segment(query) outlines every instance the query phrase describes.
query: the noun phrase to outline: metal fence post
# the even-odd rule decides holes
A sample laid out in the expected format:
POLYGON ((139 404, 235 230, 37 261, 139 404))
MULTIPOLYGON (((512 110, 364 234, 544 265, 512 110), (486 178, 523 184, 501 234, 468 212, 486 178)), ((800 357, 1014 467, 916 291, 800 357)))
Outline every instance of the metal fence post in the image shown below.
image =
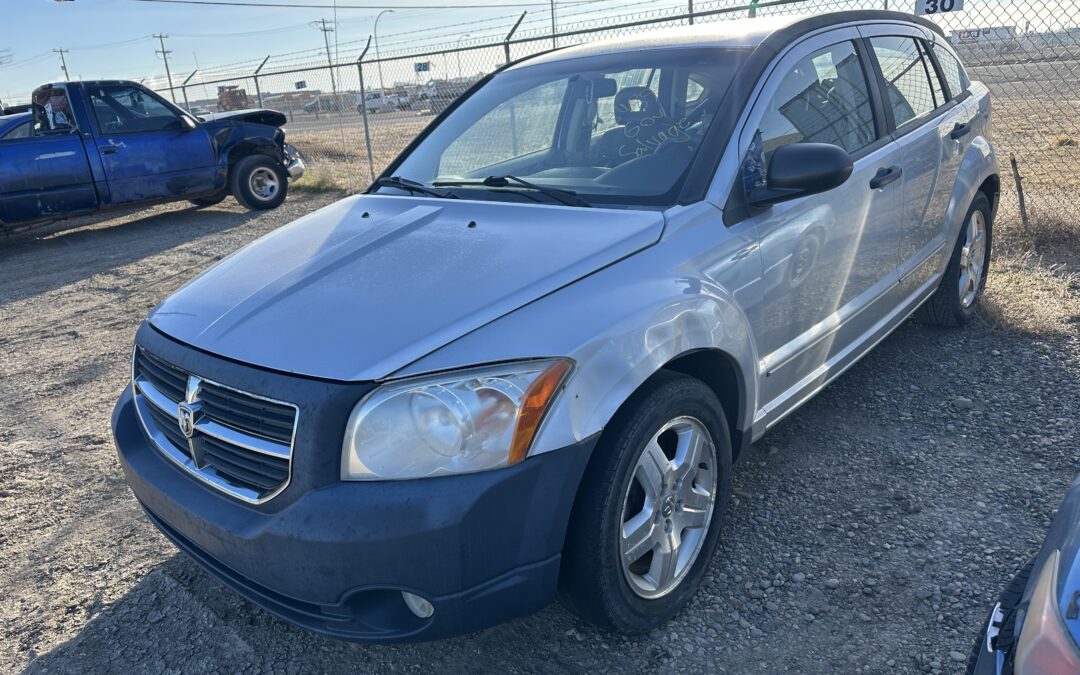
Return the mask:
POLYGON ((199 71, 196 69, 185 79, 181 85, 182 94, 185 104, 185 110, 188 110, 190 113, 190 105, 188 99, 186 88, 188 83, 195 75, 199 71))
POLYGON ((693 0, 688 0, 688 24, 693 26, 694 20, 694 9, 693 0))
POLYGON ((371 181, 375 179, 373 158, 368 119, 368 111, 366 103, 366 94, 364 82, 363 66, 362 62, 370 47, 372 39, 370 35, 365 47, 356 62, 358 70, 360 95, 360 104, 363 121, 365 141, 369 166, 369 173, 371 181))
POLYGON ((506 64, 509 64, 511 60, 511 49, 510 40, 524 19, 528 11, 523 11, 522 14, 513 26, 504 39, 504 51, 506 64))
POLYGON ((269 54, 261 63, 255 71, 253 75, 258 105, 260 108, 263 107, 262 95, 259 80, 259 74, 270 58, 269 54))

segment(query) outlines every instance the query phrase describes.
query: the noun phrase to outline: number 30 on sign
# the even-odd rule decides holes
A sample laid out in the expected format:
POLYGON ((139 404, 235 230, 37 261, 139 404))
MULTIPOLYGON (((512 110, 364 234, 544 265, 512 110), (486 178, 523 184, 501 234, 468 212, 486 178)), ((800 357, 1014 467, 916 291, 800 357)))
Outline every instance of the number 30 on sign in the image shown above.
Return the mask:
POLYGON ((917 0, 916 5, 916 15, 926 15, 950 12, 959 11, 963 9, 963 0, 917 0))

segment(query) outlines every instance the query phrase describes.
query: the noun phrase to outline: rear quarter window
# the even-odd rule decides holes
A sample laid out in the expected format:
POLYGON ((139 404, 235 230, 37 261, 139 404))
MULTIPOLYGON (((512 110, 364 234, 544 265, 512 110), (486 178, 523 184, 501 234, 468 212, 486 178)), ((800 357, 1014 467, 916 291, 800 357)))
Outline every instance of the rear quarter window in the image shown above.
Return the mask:
POLYGON ((937 58, 950 93, 953 98, 957 97, 967 89, 967 80, 962 66, 954 55, 948 50, 937 45, 933 45, 933 49, 934 53, 937 58))

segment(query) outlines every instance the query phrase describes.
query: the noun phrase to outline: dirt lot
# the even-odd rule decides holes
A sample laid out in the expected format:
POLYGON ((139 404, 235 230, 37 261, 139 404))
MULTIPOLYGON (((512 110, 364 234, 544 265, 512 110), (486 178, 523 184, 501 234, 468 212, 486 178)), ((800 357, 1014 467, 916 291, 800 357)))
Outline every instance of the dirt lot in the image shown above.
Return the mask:
MULTIPOLYGON (((1080 467, 1080 289, 1074 269, 1043 259, 998 259, 984 320, 963 330, 928 329, 910 321, 831 387, 765 437, 735 470, 735 494, 720 547, 702 591, 690 608, 662 630, 632 640, 601 634, 554 606, 526 619, 442 643, 406 646, 362 646, 328 640, 302 632, 243 602, 179 554, 143 517, 121 476, 109 435, 109 413, 126 380, 130 345, 136 327, 151 307, 198 270, 256 237, 332 199, 327 195, 294 198, 276 212, 251 216, 230 203, 201 210, 170 206, 71 230, 45 229, 0 241, 0 644, 0 670, 42 672, 486 671, 511 672, 959 672, 986 611, 1013 571, 1037 549, 1053 511, 1080 467)), ((1055 259, 1077 259, 1069 250, 1055 259)))

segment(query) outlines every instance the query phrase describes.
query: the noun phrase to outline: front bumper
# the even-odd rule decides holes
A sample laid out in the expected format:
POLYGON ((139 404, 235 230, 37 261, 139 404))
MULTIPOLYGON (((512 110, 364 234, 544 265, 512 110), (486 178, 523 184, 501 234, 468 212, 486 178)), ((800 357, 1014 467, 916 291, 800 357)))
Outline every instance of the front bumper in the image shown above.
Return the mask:
POLYGON ((285 168, 291 180, 299 180, 304 174, 306 169, 306 165, 302 157, 295 147, 287 144, 284 151, 285 159, 285 168))
MULTIPOLYGON (((156 526, 183 551, 250 601, 295 624, 334 637, 367 641, 427 640, 473 631, 539 610, 552 600, 556 587, 562 546, 574 497, 595 440, 536 456, 505 469, 466 475, 394 482, 340 482, 336 477, 344 425, 326 417, 309 416, 317 430, 298 428, 292 482, 279 496, 262 505, 245 504, 196 480, 151 446, 138 420, 129 386, 114 408, 112 427, 120 461, 129 486, 156 526), (403 602, 402 590, 427 598, 436 611, 429 619, 418 618, 403 602)), ((140 343, 169 353, 191 372, 219 374, 236 385, 288 377, 271 373, 235 374, 250 368, 223 362, 218 370, 207 370, 220 360, 182 347, 143 326, 140 343)), ((292 393, 300 397, 301 423, 310 404, 303 401, 300 385, 292 393)))

